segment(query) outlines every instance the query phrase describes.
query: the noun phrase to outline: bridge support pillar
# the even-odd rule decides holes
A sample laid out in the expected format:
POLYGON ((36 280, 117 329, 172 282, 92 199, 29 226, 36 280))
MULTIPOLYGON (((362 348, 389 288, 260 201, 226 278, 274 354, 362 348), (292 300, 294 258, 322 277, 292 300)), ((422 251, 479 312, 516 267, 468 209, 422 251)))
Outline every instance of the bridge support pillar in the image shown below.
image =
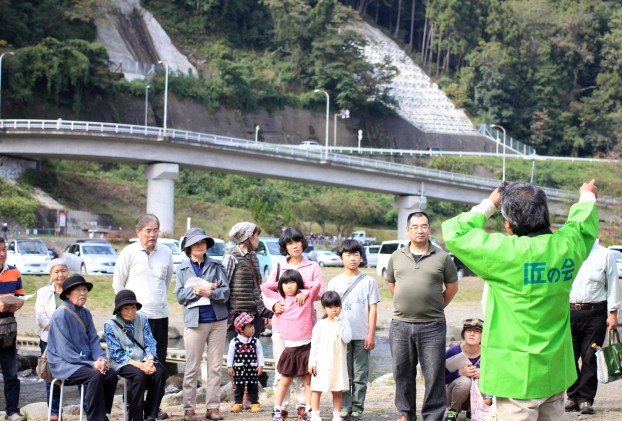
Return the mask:
POLYGON ((175 181, 179 176, 179 164, 158 163, 145 166, 145 178, 148 184, 147 197, 147 213, 151 213, 156 215, 160 221, 160 230, 163 234, 174 235, 174 187, 175 181))
POLYGON ((398 210, 398 217, 397 238, 400 240, 408 240, 408 236, 406 232, 408 214, 418 210, 424 210, 426 207, 427 201, 425 196, 421 195, 417 196, 411 195, 405 195, 403 196, 394 196, 394 205, 398 210))

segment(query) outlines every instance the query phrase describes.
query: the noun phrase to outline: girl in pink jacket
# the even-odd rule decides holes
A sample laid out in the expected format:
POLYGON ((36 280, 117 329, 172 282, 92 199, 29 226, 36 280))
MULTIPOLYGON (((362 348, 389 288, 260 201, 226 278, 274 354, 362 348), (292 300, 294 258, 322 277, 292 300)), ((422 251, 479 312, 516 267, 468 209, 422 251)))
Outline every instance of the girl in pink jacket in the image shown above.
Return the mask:
MULTIPOLYGON (((282 420, 281 406, 286 392, 294 377, 300 377, 304 383, 306 404, 310 406, 311 399, 310 378, 308 371, 308 364, 314 320, 313 315, 313 302, 318 295, 323 284, 317 283, 310 288, 307 296, 301 295, 297 297, 298 292, 304 288, 302 277, 298 271, 289 268, 281 275, 275 288, 275 283, 265 283, 260 286, 263 294, 268 298, 278 299, 286 310, 274 315, 278 320, 281 336, 285 343, 285 349, 281 355, 277 365, 281 378, 275 391, 275 402, 273 416, 273 421, 278 421, 282 420)), ((303 419, 309 419, 307 411, 303 419)))

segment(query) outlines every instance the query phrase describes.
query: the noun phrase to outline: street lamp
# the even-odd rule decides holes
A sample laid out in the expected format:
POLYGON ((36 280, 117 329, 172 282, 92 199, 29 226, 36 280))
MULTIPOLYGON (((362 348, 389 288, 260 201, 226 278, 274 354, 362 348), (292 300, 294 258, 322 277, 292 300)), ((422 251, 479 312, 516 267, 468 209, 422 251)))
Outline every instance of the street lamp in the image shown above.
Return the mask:
POLYGON ((258 141, 258 135, 260 128, 260 127, 261 126, 257 125, 255 127, 255 143, 259 142, 258 141))
POLYGON ((16 54, 12 51, 8 51, 10 52, 5 52, 1 54, 0 55, 0 120, 1 118, 1 112, 2 108, 1 107, 2 103, 1 99, 2 99, 1 95, 2 91, 2 60, 4 55, 7 54, 14 55, 16 54))
POLYGON ((168 97, 168 73, 169 75, 168 67, 167 63, 160 60, 158 63, 164 65, 165 67, 165 93, 164 112, 163 133, 163 137, 166 137, 167 125, 167 119, 168 97))
POLYGON ((149 93, 150 85, 146 85, 145 104, 145 130, 147 130, 148 122, 148 97, 149 93))
POLYGON ((330 111, 329 98, 329 94, 324 90, 320 89, 316 89, 315 88, 314 93, 323 93, 326 97, 326 123, 325 144, 325 160, 328 161, 328 157, 329 127, 329 117, 330 111))
POLYGON ((503 158, 502 181, 505 181, 505 177, 506 159, 506 132, 505 128, 499 125, 491 124, 490 127, 494 127, 502 130, 503 132, 503 158))
POLYGON ((336 146, 337 134, 337 116, 341 116, 343 118, 341 119, 346 119, 350 117, 350 112, 348 109, 344 109, 339 113, 335 113, 334 116, 334 145, 332 146, 336 146))

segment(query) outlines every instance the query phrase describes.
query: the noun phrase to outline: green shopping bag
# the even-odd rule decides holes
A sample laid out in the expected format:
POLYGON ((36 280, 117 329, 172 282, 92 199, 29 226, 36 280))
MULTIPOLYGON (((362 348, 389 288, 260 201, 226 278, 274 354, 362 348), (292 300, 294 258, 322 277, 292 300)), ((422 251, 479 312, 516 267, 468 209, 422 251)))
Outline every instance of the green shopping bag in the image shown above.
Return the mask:
POLYGON ((602 383, 608 383, 622 378, 622 346, 617 329, 609 331, 609 345, 601 348, 593 344, 592 347, 596 348, 597 370, 597 374, 598 380, 602 383))

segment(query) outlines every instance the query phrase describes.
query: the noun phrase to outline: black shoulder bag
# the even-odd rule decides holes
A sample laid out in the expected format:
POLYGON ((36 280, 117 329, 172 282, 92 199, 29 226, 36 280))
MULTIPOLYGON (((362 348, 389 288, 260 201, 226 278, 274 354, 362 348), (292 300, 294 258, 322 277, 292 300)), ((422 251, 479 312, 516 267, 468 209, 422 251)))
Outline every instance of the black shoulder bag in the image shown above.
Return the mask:
POLYGON ((147 354, 146 350, 143 345, 140 344, 129 331, 129 330, 125 328, 119 323, 116 320, 112 319, 113 322, 118 325, 122 332, 126 334, 128 338, 132 340, 132 342, 138 346, 145 354, 147 354))

